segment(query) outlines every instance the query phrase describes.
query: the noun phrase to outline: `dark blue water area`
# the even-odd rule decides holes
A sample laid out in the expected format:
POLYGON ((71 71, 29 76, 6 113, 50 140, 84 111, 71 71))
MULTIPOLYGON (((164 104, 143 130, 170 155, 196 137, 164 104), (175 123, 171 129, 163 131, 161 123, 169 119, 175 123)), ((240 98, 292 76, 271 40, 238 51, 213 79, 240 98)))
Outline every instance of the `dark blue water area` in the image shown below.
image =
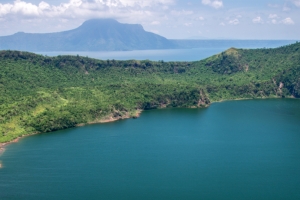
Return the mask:
POLYGON ((300 199, 300 101, 293 99, 271 99, 269 100, 250 100, 215 103, 204 109, 167 109, 144 111, 138 119, 128 119, 111 123, 91 125, 26 137, 8 146, 4 154, 0 157, 3 167, 0 171, 0 199, 293 199, 300 199))
POLYGON ((65 55, 74 55, 87 56, 87 57, 105 60, 109 59, 120 60, 150 60, 157 61, 161 60, 168 61, 197 61, 211 56, 222 52, 232 47, 239 48, 249 49, 262 48, 274 48, 294 43, 297 41, 289 40, 204 40, 200 42, 199 47, 195 48, 179 49, 150 50, 119 51, 98 51, 92 52, 88 51, 74 52, 35 52, 42 55, 52 56, 65 55))

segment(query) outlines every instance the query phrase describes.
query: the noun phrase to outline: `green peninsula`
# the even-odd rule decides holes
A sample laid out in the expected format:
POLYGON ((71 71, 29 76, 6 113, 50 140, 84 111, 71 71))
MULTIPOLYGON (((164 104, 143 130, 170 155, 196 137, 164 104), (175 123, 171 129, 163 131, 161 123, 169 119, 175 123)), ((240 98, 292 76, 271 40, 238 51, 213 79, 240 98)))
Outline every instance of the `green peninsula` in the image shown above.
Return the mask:
POLYGON ((249 50, 232 48, 226 51, 203 60, 194 62, 155 62, 147 60, 142 61, 132 60, 125 61, 107 60, 100 60, 77 56, 66 56, 48 57, 26 52, 14 51, 0 51, 0 143, 11 141, 21 136, 36 133, 48 132, 90 123, 105 122, 124 118, 135 117, 143 110, 170 107, 188 107, 192 108, 205 107, 213 102, 225 100, 249 98, 282 98, 287 97, 300 98, 300 43, 289 45, 274 49, 259 49, 249 50))

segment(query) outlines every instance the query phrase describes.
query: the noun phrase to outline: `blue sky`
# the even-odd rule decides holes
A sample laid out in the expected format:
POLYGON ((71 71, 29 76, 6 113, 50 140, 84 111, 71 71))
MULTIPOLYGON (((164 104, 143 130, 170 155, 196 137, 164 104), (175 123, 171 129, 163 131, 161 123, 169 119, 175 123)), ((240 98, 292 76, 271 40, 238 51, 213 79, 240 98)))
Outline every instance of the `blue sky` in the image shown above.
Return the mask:
POLYGON ((122 0, 27 0, 0 0, 0 36, 9 35, 20 31, 27 32, 54 32, 72 29, 77 27, 87 19, 96 18, 113 18, 123 23, 127 23, 142 24, 145 30, 157 33, 171 39, 282 39, 300 39, 300 0, 233 0, 122 0))

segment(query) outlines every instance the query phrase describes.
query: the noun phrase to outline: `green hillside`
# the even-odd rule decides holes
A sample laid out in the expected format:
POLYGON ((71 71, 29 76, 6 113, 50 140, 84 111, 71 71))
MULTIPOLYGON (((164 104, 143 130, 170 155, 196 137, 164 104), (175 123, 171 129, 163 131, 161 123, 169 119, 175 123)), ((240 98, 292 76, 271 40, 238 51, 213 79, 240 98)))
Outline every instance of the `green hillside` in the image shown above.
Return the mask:
POLYGON ((294 44, 274 49, 267 49, 245 50, 232 48, 224 52, 201 61, 193 62, 168 62, 138 61, 132 60, 128 61, 100 60, 77 56, 67 56, 47 57, 26 52, 10 51, 0 51, 0 142, 10 141, 20 136, 28 134, 52 131, 75 126, 81 124, 105 121, 136 116, 140 110, 168 107, 204 107, 216 101, 244 98, 300 97, 300 43, 294 44))

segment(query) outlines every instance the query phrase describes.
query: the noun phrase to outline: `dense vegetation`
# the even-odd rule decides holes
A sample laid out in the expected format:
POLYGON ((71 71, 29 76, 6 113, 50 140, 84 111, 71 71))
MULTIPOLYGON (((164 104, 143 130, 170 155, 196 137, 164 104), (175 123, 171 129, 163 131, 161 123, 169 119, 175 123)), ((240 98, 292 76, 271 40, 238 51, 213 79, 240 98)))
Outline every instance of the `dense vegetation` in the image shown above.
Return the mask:
POLYGON ((12 51, 0 51, 0 142, 10 141, 19 136, 34 133, 52 131, 87 123, 135 116, 138 110, 152 109, 163 107, 205 107, 212 102, 231 99, 246 98, 291 97, 300 97, 300 43, 273 49, 241 50, 233 48, 204 60, 195 62, 155 62, 147 60, 143 61, 130 60, 126 61, 100 60, 77 56, 67 56, 47 57, 26 52, 12 51))

